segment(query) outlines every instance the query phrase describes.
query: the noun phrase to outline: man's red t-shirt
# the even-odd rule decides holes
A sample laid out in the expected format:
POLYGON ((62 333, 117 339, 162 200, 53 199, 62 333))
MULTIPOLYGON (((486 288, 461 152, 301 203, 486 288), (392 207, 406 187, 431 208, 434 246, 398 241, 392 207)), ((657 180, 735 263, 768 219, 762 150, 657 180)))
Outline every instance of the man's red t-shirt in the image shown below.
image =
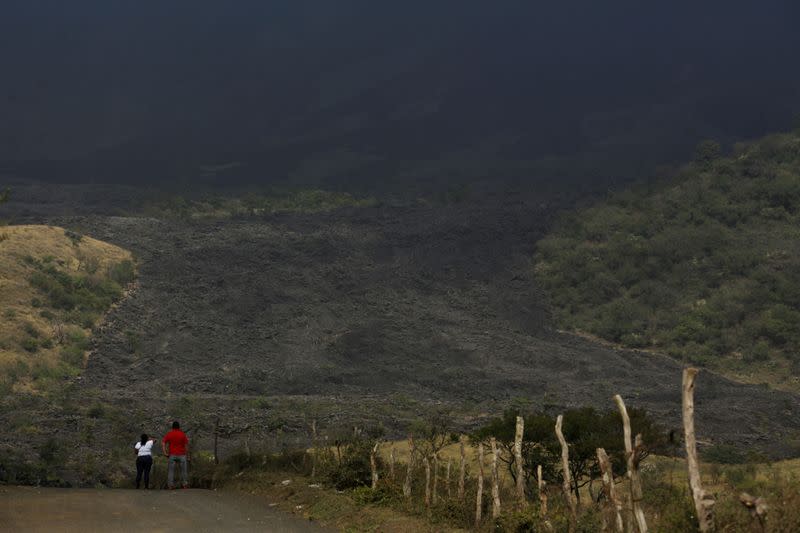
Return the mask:
POLYGON ((188 439, 185 433, 179 429, 171 429, 164 437, 162 442, 169 445, 169 450, 168 448, 169 455, 186 455, 186 448, 188 444, 188 439))

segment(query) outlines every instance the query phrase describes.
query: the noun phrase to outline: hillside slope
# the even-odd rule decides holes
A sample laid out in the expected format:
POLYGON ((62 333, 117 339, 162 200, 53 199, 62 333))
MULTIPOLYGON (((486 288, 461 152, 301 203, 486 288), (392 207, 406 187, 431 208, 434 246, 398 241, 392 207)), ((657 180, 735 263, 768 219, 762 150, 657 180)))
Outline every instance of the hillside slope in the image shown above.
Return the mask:
POLYGON ((635 188, 613 195, 604 202, 564 218, 554 231, 539 243, 536 268, 539 281, 549 291, 556 319, 563 328, 587 332, 627 347, 661 350, 680 360, 708 366, 748 382, 767 382, 792 390, 800 390, 800 133, 771 136, 750 144, 737 145, 729 158, 722 158, 713 142, 700 145, 695 162, 684 168, 674 181, 657 186, 635 188))
MULTIPOLYGON (((464 206, 445 208, 364 208, 312 214, 289 214, 233 220, 183 222, 141 218, 90 217, 59 221, 134 251, 139 259, 139 289, 110 315, 97 339, 82 385, 112 406, 126 422, 114 434, 134 434, 141 428, 154 432, 172 416, 184 417, 188 426, 208 434, 218 415, 238 438, 246 431, 253 439, 304 438, 311 417, 329 432, 350 425, 383 424, 391 434, 402 435, 412 421, 438 410, 449 412, 455 426, 470 428, 515 402, 550 410, 586 405, 612 409, 611 394, 622 393, 632 406, 647 408, 667 426, 677 427, 680 409, 680 365, 666 357, 606 347, 552 330, 547 301, 533 278, 532 246, 545 232, 548 213, 528 205, 464 206)), ((778 455, 794 454, 800 404, 795 396, 735 383, 704 372, 698 392, 698 422, 704 439, 767 450, 766 434, 780 440, 778 455)))
POLYGON ((0 226, 0 308, 3 314, 0 323, 0 389, 7 391, 32 391, 56 385, 66 377, 74 376, 83 365, 91 331, 108 308, 122 296, 123 285, 131 281, 133 273, 131 253, 119 247, 57 227, 37 225, 0 226))

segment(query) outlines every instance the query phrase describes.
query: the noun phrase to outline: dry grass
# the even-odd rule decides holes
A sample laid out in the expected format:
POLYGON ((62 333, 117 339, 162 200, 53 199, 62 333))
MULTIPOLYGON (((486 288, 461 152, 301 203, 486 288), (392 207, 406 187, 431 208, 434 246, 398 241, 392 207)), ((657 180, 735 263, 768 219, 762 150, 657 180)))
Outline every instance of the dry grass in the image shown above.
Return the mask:
MULTIPOLYGON (((1 231, 5 237, 0 244, 0 373, 6 376, 15 375, 14 390, 32 390, 30 375, 33 368, 43 369, 54 368, 58 361, 60 348, 54 340, 54 318, 42 316, 41 295, 28 281, 35 268, 26 258, 44 261, 71 275, 82 274, 107 277, 110 266, 132 258, 130 252, 110 244, 87 237, 82 237, 66 232, 63 228, 37 225, 4 226, 1 231), (30 337, 32 331, 42 343, 34 352, 25 350, 23 342, 30 337)), ((83 326, 70 326, 88 336, 90 329, 83 326)))

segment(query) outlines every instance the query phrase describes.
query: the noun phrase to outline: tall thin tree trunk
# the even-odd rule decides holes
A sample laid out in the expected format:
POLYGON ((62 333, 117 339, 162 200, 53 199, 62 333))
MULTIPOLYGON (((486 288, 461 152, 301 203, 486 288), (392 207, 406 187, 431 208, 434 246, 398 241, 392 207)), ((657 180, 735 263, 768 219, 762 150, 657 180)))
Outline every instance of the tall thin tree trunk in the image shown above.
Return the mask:
POLYGON ((484 468, 484 458, 483 443, 478 443, 478 466, 477 489, 476 504, 475 525, 476 529, 479 528, 482 517, 482 500, 483 494, 484 468))
POLYGON ((637 530, 641 533, 647 533, 648 530, 644 513, 641 506, 642 494, 641 482, 638 471, 638 452, 641 445, 641 437, 637 434, 636 441, 636 448, 634 448, 631 436, 631 430, 630 421, 625 404, 620 395, 615 395, 614 399, 617 405, 621 415, 623 423, 624 442, 626 454, 627 466, 627 473, 630 483, 630 492, 633 512, 637 530))
POLYGON ((576 503, 572 496, 571 490, 572 486, 570 477, 568 445, 563 435, 562 429, 563 419, 563 415, 558 415, 555 428, 556 435, 561 445, 561 452, 563 476, 563 491, 568 503, 570 512, 569 531, 572 533, 576 530, 577 522, 577 512, 576 503))
POLYGON ((682 407, 689 480, 699 525, 699 530, 703 533, 714 530, 714 519, 713 508, 715 504, 714 498, 702 488, 700 468, 696 448, 696 438, 694 424, 694 385, 696 376, 699 371, 695 368, 686 368, 683 372, 682 394, 683 398, 682 407))
POLYGON ((457 496, 460 501, 463 501, 465 494, 465 472, 466 462, 465 441, 465 437, 462 435, 459 440, 460 440, 460 459, 459 476, 458 483, 457 496))
POLYGON ((492 462, 491 466, 492 470, 492 498, 493 500, 492 515, 494 519, 499 518, 501 511, 501 504, 499 490, 498 458, 498 451, 496 443, 496 440, 493 436, 490 440, 492 455, 492 462))
POLYGON ((516 481, 517 503, 519 508, 521 509, 526 505, 524 473, 522 451, 522 444, 524 432, 524 420, 522 416, 516 416, 516 426, 514 448, 514 452, 516 464, 516 481))

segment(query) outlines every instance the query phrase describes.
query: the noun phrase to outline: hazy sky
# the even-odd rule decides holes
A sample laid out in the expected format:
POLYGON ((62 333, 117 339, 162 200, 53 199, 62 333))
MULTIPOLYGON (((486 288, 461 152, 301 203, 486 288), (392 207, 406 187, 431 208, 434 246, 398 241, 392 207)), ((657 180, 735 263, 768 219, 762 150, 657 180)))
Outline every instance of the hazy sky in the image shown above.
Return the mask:
POLYGON ((652 143, 681 145, 685 139, 712 135, 728 141, 788 126, 793 112, 800 111, 800 8, 797 1, 705 2, 524 1, 360 2, 336 0, 126 1, 4 0, 0 17, 0 161, 35 159, 91 159, 113 162, 142 159, 187 165, 235 160, 279 159, 281 172, 292 171, 312 153, 349 152, 364 160, 391 162, 430 160, 465 149, 516 158, 564 155, 651 136, 652 143))

